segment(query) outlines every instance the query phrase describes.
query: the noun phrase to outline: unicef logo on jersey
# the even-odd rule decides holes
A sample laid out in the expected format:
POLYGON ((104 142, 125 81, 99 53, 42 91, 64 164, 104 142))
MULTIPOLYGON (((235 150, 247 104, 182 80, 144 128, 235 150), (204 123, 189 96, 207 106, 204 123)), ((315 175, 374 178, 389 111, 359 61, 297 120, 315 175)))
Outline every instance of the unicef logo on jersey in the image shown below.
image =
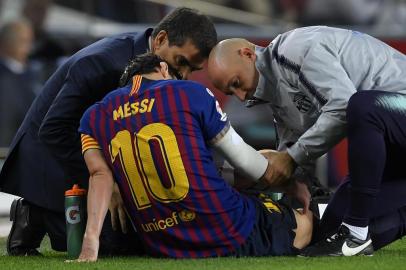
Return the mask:
POLYGON ((66 209, 66 219, 69 224, 76 224, 80 222, 81 220, 80 214, 79 207, 78 205, 74 206, 71 206, 66 209))

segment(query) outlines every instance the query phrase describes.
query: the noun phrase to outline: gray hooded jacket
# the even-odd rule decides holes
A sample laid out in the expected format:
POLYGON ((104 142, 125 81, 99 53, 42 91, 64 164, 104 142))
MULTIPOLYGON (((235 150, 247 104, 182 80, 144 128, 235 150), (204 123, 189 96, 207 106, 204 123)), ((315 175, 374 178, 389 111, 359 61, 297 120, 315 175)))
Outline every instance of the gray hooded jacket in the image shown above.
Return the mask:
POLYGON ((280 140, 279 150, 286 150, 299 165, 303 165, 321 156, 346 136, 346 109, 349 99, 356 91, 367 90, 381 90, 406 94, 406 56, 382 42, 372 37, 362 33, 349 30, 320 26, 299 28, 277 36, 266 48, 256 46, 256 67, 259 72, 259 82, 254 97, 258 98, 261 102, 248 101, 247 106, 263 102, 268 102, 273 112, 280 140))

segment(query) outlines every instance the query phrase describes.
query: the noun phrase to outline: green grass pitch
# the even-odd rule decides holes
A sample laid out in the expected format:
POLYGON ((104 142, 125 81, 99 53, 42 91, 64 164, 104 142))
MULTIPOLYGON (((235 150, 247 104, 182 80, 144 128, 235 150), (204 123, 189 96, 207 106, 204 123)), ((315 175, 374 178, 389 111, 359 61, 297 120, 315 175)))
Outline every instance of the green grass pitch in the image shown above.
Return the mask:
POLYGON ((180 270, 188 269, 197 270, 214 269, 247 270, 273 270, 286 269, 293 270, 297 269, 316 270, 343 270, 354 269, 379 270, 388 269, 399 270, 406 269, 406 239, 400 240, 377 252, 372 257, 324 258, 275 257, 249 258, 223 258, 201 259, 158 259, 143 257, 124 257, 102 258, 97 262, 81 264, 75 263, 65 263, 66 254, 55 252, 50 249, 49 242, 45 241, 42 245, 40 251, 45 255, 42 257, 10 257, 6 255, 5 245, 6 239, 0 237, 0 270, 17 269, 65 269, 74 270, 78 269, 107 270, 122 270, 129 269, 133 270, 138 269, 146 270, 150 269, 165 270, 169 269, 180 270))

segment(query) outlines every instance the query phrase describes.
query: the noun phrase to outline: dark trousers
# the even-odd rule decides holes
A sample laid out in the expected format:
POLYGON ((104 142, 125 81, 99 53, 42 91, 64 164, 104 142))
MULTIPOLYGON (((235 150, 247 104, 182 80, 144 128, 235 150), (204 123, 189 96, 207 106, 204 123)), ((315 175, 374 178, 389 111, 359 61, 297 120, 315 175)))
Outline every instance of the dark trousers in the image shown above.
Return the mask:
POLYGON ((373 215, 376 210, 375 206, 377 196, 380 192, 381 188, 383 182, 395 182, 400 181, 406 183, 405 157, 406 155, 406 95, 381 91, 360 91, 352 96, 347 107, 349 174, 351 181, 350 205, 348 211, 344 217, 343 221, 351 225, 363 227, 369 225, 369 218, 373 215))
MULTIPOLYGON (((121 230, 113 231, 111 224, 110 214, 108 211, 104 222, 100 237, 100 242, 99 255, 103 256, 122 255, 143 255, 145 252, 142 243, 137 234, 134 230, 129 220, 127 218, 127 224, 128 232, 124 235, 121 230)), ((64 213, 52 211, 38 206, 31 205, 30 217, 30 221, 35 224, 31 224, 37 227, 43 228, 43 234, 47 233, 50 239, 52 249, 59 251, 67 251, 66 232, 66 226, 65 215, 64 213)))
POLYGON ((406 95, 387 92, 370 90, 358 92, 352 96, 347 107, 348 135, 349 181, 340 186, 329 204, 321 223, 321 230, 317 235, 336 230, 342 221, 351 225, 364 227, 368 224, 375 250, 405 235, 406 198, 406 95))

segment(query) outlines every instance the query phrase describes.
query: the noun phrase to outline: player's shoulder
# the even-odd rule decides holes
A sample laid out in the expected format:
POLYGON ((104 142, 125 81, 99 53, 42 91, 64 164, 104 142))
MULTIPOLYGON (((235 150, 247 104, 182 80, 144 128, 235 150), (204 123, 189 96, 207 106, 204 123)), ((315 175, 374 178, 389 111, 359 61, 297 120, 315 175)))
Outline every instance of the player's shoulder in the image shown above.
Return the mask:
POLYGON ((187 95, 191 97, 202 98, 209 98, 214 97, 214 95, 210 90, 209 88, 199 82, 194 81, 190 80, 177 80, 179 81, 174 81, 173 85, 175 86, 178 91, 184 91, 187 95))
POLYGON ((199 89, 205 86, 202 85, 202 84, 196 81, 190 80, 169 80, 166 82, 174 85, 174 86, 182 88, 194 88, 199 89))

